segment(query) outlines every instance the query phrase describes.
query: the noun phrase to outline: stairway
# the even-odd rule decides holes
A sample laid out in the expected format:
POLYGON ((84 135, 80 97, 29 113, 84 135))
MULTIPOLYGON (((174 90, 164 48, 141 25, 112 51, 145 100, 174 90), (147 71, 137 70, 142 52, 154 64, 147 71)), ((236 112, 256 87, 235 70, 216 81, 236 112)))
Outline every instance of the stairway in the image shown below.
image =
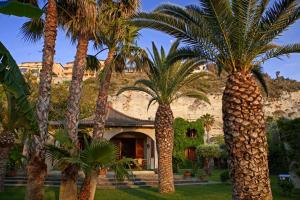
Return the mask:
MULTIPOLYGON (((158 178, 157 174, 151 174, 147 175, 147 174, 134 175, 132 178, 121 181, 116 180, 113 175, 109 174, 105 176, 99 177, 98 180, 97 188, 130 188, 149 187, 153 187, 158 185, 158 178)), ((177 185, 191 185, 206 184, 209 182, 205 181, 202 181, 196 178, 189 178, 185 179, 181 176, 178 175, 174 175, 174 184, 177 185)), ((5 180, 5 185, 8 186, 25 186, 27 182, 26 177, 27 176, 21 174, 14 177, 6 177, 5 180)), ((46 178, 45 182, 45 186, 58 187, 59 187, 60 183, 60 176, 51 174, 46 178)), ((78 181, 78 185, 82 185, 83 178, 81 177, 78 181)))

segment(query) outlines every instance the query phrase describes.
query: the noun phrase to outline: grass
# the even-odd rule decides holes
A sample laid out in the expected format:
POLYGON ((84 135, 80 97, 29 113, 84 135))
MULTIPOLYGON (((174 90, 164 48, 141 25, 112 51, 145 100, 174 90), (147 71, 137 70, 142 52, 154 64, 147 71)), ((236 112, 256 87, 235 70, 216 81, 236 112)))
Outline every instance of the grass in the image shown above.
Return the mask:
MULTIPOLYGON (((209 185, 187 186, 181 186, 176 188, 176 193, 168 195, 161 195, 157 192, 157 188, 126 189, 101 189, 96 192, 95 200, 160 200, 195 200, 199 199, 204 200, 231 200, 231 184, 216 184, 214 185, 209 185)), ((17 200, 24 199, 25 189, 24 187, 7 187, 4 193, 0 193, 0 200, 17 200)), ((296 190, 291 197, 281 197, 279 189, 276 183, 276 177, 272 177, 273 200, 300 200, 300 190, 296 190)), ((45 188, 45 200, 58 200, 58 188, 45 188)))

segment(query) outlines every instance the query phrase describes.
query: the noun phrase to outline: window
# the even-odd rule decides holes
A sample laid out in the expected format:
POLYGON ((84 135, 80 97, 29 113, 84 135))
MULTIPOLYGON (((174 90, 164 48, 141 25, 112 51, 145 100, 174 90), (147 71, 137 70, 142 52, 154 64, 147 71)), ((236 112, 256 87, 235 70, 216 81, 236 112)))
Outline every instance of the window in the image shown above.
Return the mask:
POLYGON ((186 136, 190 138, 196 138, 197 137, 197 133, 196 129, 191 129, 189 128, 186 133, 186 136))

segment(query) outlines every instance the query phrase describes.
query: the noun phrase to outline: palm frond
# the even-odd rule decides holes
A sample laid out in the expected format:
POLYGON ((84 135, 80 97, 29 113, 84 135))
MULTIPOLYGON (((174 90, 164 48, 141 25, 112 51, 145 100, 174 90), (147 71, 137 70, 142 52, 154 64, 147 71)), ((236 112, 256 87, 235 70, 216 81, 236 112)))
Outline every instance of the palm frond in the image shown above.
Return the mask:
POLYGON ((98 71, 100 69, 100 65, 99 61, 96 56, 91 55, 87 55, 87 59, 86 57, 87 62, 86 69, 92 71, 98 71))
POLYGON ((44 20, 41 18, 39 19, 32 19, 26 22, 21 26, 20 31, 23 36, 23 38, 25 41, 32 42, 36 42, 43 38, 43 33, 45 24, 44 20))
POLYGON ((115 149, 114 145, 107 141, 94 141, 89 145, 81 152, 80 157, 82 161, 89 164, 89 165, 96 164, 102 165, 102 166, 112 162, 115 158, 115 149))
POLYGON ((268 97, 269 93, 267 83, 266 83, 262 69, 262 67, 258 65, 256 65, 256 66, 252 68, 252 73, 261 85, 263 89, 267 95, 268 97))
POLYGON ((285 45, 274 48, 266 52, 264 56, 257 62, 258 64, 263 63, 267 60, 268 60, 272 58, 280 58, 282 56, 289 56, 289 54, 296 53, 300 53, 300 44, 292 44, 288 45, 285 45))
POLYGON ((141 87, 131 86, 127 86, 129 87, 124 87, 119 90, 117 94, 118 95, 119 95, 126 91, 132 91, 143 92, 151 96, 151 97, 155 97, 156 95, 151 91, 145 88, 141 87))

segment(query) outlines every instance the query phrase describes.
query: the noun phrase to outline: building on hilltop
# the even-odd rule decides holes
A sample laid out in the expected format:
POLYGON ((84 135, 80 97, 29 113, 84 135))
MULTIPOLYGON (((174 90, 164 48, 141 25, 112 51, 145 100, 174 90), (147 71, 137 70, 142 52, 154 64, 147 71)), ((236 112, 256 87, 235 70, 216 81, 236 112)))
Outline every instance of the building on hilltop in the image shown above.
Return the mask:
MULTIPOLYGON (((20 71, 23 73, 28 73, 28 72, 32 73, 32 75, 39 77, 41 69, 42 69, 42 62, 24 62, 20 64, 19 65, 20 71)), ((54 63, 53 66, 53 77, 56 78, 63 78, 64 74, 64 68, 62 64, 60 63, 54 63)))
MULTIPOLYGON (((74 63, 75 62, 69 62, 64 65, 64 75, 66 80, 71 80, 72 78, 72 74, 74 63)), ((83 80, 85 80, 89 78, 96 77, 97 75, 97 71, 85 70, 85 71, 84 75, 83 80)), ((101 69, 102 69, 104 65, 104 61, 103 60, 99 60, 100 68, 101 69)))

